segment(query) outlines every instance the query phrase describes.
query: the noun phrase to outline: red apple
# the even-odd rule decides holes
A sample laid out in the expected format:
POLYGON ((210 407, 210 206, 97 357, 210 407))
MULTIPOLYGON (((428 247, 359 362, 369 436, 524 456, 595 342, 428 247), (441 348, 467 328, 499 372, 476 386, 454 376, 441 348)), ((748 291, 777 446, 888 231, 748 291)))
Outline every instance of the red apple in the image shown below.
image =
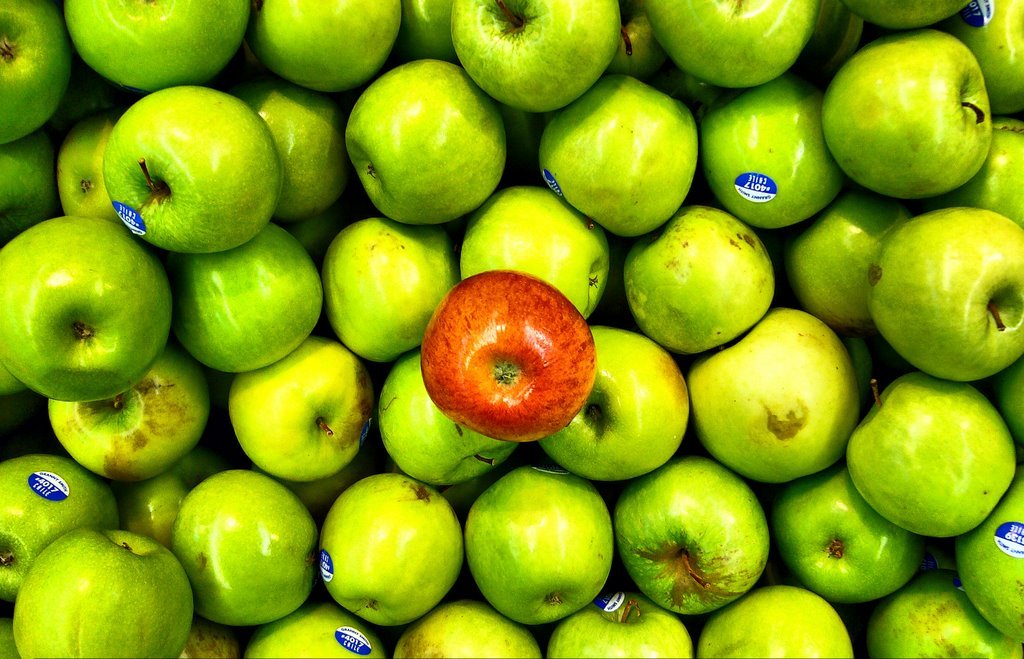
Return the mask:
POLYGON ((437 407, 457 424, 498 440, 522 442, 537 440, 564 428, 585 404, 595 379, 596 369, 594 341, 587 321, 563 293, 543 280, 518 271, 491 270, 467 277, 449 291, 434 311, 426 329, 422 345, 421 367, 426 390, 437 407))

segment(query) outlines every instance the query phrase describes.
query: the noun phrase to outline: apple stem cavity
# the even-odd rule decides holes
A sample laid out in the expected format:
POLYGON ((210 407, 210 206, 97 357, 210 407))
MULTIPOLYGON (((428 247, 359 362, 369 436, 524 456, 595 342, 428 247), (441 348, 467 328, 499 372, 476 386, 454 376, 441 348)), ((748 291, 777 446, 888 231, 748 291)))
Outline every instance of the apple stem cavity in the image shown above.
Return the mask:
POLYGON ((505 16, 508 22, 511 23, 513 27, 508 31, 516 31, 520 30, 524 27, 525 23, 524 19, 511 11, 503 0, 496 0, 496 3, 505 16))
POLYGON ((622 26, 620 30, 621 35, 624 43, 625 53, 627 57, 631 57, 633 53, 633 49, 631 39, 626 28, 626 26, 622 26))
POLYGON ((997 330, 1001 332, 1006 330, 1006 326, 1002 319, 998 308, 995 303, 990 301, 987 306, 987 309, 994 319, 997 330))
POLYGON ((317 426, 328 436, 333 436, 334 432, 332 428, 327 424, 323 417, 317 417, 316 422, 317 426))
POLYGON ((971 109, 975 113, 976 117, 976 123, 978 124, 982 123, 985 119, 985 112, 981 108, 976 105, 972 103, 964 100, 961 104, 963 107, 971 109))
POLYGON ((169 192, 167 185, 161 181, 155 181, 151 178, 145 158, 139 158, 138 163, 144 175, 147 186, 153 195, 161 197, 166 196, 169 192))

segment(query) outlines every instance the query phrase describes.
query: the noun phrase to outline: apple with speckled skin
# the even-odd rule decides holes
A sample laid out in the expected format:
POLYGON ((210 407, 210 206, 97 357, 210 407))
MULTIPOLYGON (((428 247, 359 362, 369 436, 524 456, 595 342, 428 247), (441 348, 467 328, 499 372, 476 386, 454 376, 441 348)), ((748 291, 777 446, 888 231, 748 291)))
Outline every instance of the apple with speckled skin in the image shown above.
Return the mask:
POLYGON ((308 656, 350 658, 354 655, 377 659, 387 658, 386 647, 373 627, 332 602, 321 602, 310 600, 291 613, 279 619, 256 627, 246 643, 244 655, 247 659, 308 656))
POLYGON ((57 189, 64 214, 107 218, 115 222, 120 221, 113 207, 103 179, 103 159, 107 141, 115 123, 125 109, 118 107, 95 113, 75 123, 66 133, 57 153, 57 189))
POLYGON ((393 659, 414 659, 427 656, 436 651, 441 656, 489 657, 495 659, 539 659, 543 656, 537 641, 529 628, 505 617, 485 602, 469 599, 461 599, 441 603, 425 615, 404 629, 394 648, 393 659))

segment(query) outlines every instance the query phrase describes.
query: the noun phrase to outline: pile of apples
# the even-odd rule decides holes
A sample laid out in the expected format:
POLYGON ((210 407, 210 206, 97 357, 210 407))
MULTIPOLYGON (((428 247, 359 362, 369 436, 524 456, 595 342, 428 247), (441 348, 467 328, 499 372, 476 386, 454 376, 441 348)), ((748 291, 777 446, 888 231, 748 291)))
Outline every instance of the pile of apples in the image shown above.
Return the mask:
POLYGON ((202 0, 167 2, 5 0, 0 6, 0 656, 927 657, 1024 657, 1024 120, 1024 0, 202 0))

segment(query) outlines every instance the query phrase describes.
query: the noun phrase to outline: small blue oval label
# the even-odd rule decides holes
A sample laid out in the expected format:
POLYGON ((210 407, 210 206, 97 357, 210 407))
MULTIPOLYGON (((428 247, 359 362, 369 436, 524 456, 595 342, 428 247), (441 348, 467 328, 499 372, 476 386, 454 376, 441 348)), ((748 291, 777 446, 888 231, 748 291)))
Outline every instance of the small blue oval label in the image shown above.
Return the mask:
POLYGON ((926 552, 919 567, 919 571, 928 571, 938 569, 938 561, 933 555, 926 552))
POLYGON ((334 569, 332 558, 328 552, 323 548, 320 553, 320 572, 322 580, 326 583, 331 581, 333 579, 334 569))
POLYGON ((593 602, 596 606, 606 612, 610 613, 619 609, 625 601, 625 593, 621 592, 617 592, 598 596, 593 602))
POLYGON ((372 650, 371 644, 365 635, 357 629, 347 626, 341 626, 335 632, 335 639, 345 649, 357 655, 364 656, 369 655, 372 650))
POLYGON ((113 201, 112 204, 117 215, 128 228, 136 235, 144 235, 146 232, 146 226, 140 213, 131 207, 119 201, 113 201))
POLYGON ((997 529, 995 535, 995 541, 999 549, 1009 556, 1016 558, 1024 558, 1024 523, 1014 521, 1001 524, 997 529))
POLYGON ((959 590, 966 592, 963 587, 961 579, 956 575, 952 580, 954 587, 959 590))
POLYGON ((959 13, 961 19, 969 25, 978 28, 985 27, 993 19, 995 8, 995 0, 971 0, 959 13))
POLYGON ((36 494, 45 499, 50 501, 57 502, 65 500, 69 497, 70 489, 66 481, 61 477, 53 472, 43 471, 32 472, 28 478, 28 485, 36 494))
POLYGON ((557 182, 553 174, 547 169, 542 169, 542 175, 546 183, 551 190, 560 196, 564 195, 560 186, 557 182))
POLYGON ((778 192, 777 186, 773 179, 764 174, 755 172, 747 172, 739 175, 735 180, 734 184, 737 191, 740 195, 749 201, 756 203, 764 203, 773 200, 778 192))
POLYGON ((369 433, 371 427, 372 417, 366 420, 361 429, 359 439, 359 446, 361 449, 366 440, 369 433))

